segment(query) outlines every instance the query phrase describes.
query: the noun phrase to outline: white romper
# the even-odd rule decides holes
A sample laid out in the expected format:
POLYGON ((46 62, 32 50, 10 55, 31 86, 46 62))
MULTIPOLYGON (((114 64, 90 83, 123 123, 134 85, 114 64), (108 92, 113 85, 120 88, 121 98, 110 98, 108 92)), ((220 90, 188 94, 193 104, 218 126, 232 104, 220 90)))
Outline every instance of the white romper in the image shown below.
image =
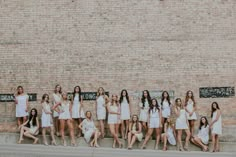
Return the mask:
POLYGON ((70 101, 64 101, 66 102, 61 102, 61 110, 59 111, 64 111, 59 114, 59 119, 66 119, 64 120, 71 119, 72 118, 70 112, 70 101))
POLYGON ((85 118, 85 117, 84 113, 83 108, 82 109, 81 106, 79 99, 79 95, 77 94, 76 93, 73 101, 72 112, 72 118, 76 118, 74 119, 81 118, 85 118), (81 112, 79 112, 80 108, 81 108, 81 110, 81 112))
MULTIPOLYGON (((222 121, 221 114, 219 118, 213 125, 212 128, 212 132, 210 133, 220 135, 222 134, 222 121)), ((213 112, 212 122, 213 121, 215 120, 217 115, 217 111, 213 112)))
POLYGON ((150 119, 149 122, 150 120, 149 128, 160 128, 160 119, 159 114, 160 116, 159 110, 155 107, 151 110, 150 111, 149 115, 150 113, 150 119))
MULTIPOLYGON (((190 112, 192 112, 194 108, 193 103, 194 105, 193 101, 190 102, 189 100, 187 103, 186 109, 190 112)), ((192 116, 189 116, 189 113, 185 112, 187 113, 187 119, 190 120, 197 120, 197 117, 195 112, 193 112, 192 116)))
POLYGON ((167 118, 169 117, 171 112, 170 105, 168 101, 164 100, 162 104, 162 117, 167 118))
MULTIPOLYGON (((53 94, 53 99, 54 97, 53 105, 54 107, 57 103, 61 102, 62 97, 60 93, 60 95, 58 95, 54 93, 53 94)), ((59 117, 59 113, 54 110, 53 113, 53 117, 59 117)), ((60 106, 57 107, 60 109, 60 106)))
MULTIPOLYGON (((108 115, 108 124, 118 124, 118 114, 114 114, 110 113, 108 115)), ((118 107, 115 105, 110 105, 109 107, 111 112, 118 112, 118 107)))
POLYGON ((103 95, 102 95, 98 97, 96 101, 97 101, 97 119, 100 120, 105 120, 106 116, 106 115, 105 100, 103 95))
POLYGON ((129 120, 130 118, 130 108, 127 100, 126 97, 123 97, 123 101, 121 103, 121 114, 120 119, 123 120, 129 120))
MULTIPOLYGON (((145 99, 144 108, 142 109, 140 109, 140 119, 139 120, 143 122, 147 122, 148 120, 148 114, 149 108, 149 104, 147 100, 148 99, 145 99)), ((141 107, 143 107, 143 103, 141 101, 140 106, 141 107)))
POLYGON ((16 96, 16 101, 17 99, 18 104, 16 104, 16 117, 24 117, 28 116, 28 112, 24 111, 27 109, 27 105, 26 103, 29 97, 27 96, 29 95, 18 95, 20 96, 16 96))
POLYGON ((42 104, 44 107, 44 109, 43 109, 42 110, 41 123, 42 127, 49 127, 53 126, 53 123, 51 114, 48 114, 46 112, 47 112, 51 112, 50 105, 46 102, 45 102, 42 104), (45 113, 45 111, 44 110, 45 108, 46 111, 45 113))
POLYGON ((176 123, 176 129, 188 129, 187 118, 186 112, 185 109, 180 109, 179 113, 180 111, 180 114, 178 118, 177 116, 176 123))

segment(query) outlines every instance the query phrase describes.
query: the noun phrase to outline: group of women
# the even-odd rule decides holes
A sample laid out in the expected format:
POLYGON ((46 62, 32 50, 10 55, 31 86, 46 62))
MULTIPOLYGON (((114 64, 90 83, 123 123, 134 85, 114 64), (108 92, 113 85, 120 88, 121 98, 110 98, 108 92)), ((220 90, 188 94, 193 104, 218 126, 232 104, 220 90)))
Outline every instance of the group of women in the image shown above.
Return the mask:
MULTIPOLYGON (((48 145, 46 137, 46 130, 50 128, 51 140, 51 145, 57 145, 54 135, 61 136, 62 145, 67 146, 65 138, 65 125, 67 125, 71 140, 71 145, 76 146, 74 129, 76 130, 78 138, 83 134, 86 141, 92 147, 99 147, 98 142, 98 138, 104 138, 105 134, 105 121, 106 119, 111 134, 114 139, 112 146, 113 148, 117 147, 122 148, 124 143, 119 139, 119 134, 123 139, 127 140, 128 145, 128 149, 132 149, 135 141, 141 142, 141 149, 145 149, 148 142, 155 131, 156 141, 154 149, 158 149, 161 141, 163 144, 163 150, 167 151, 167 141, 172 145, 177 145, 179 151, 188 151, 189 141, 202 148, 203 151, 208 151, 209 133, 211 129, 212 141, 212 152, 216 152, 219 151, 219 137, 222 133, 221 111, 217 102, 213 102, 211 106, 211 123, 208 123, 207 117, 201 117, 197 135, 194 134, 195 124, 197 117, 197 108, 195 99, 192 91, 187 91, 184 103, 180 98, 175 99, 175 104, 171 103, 169 95, 167 91, 163 91, 160 103, 158 103, 157 99, 151 97, 148 90, 143 90, 139 105, 139 115, 132 115, 131 101, 126 89, 122 90, 119 97, 115 94, 111 95, 111 99, 105 94, 105 90, 101 87, 97 90, 96 105, 96 116, 99 123, 99 128, 96 127, 90 111, 84 112, 83 101, 81 94, 81 88, 78 86, 74 87, 73 95, 70 101, 66 92, 62 92, 62 89, 60 85, 56 85, 52 98, 53 105, 49 105, 49 94, 44 94, 41 101, 42 107, 41 125, 44 145, 48 145), (184 147, 182 143, 182 134, 183 130, 186 134, 184 147)), ((38 138, 36 136, 39 132, 39 121, 37 115, 37 110, 32 108, 28 117, 28 96, 24 92, 22 86, 19 86, 15 95, 16 113, 17 120, 20 131, 20 137, 18 143, 22 142, 24 136, 34 139, 34 144, 38 142, 38 138)))

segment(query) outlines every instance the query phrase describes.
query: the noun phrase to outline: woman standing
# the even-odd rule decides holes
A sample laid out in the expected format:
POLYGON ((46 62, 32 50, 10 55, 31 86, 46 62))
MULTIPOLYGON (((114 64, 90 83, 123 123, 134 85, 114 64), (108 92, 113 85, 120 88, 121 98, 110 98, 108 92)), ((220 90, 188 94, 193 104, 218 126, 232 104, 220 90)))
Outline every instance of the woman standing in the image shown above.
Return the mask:
POLYGON ((177 139, 180 152, 181 151, 185 150, 188 151, 188 143, 190 138, 189 123, 188 125, 187 115, 184 105, 183 106, 182 102, 180 98, 177 98, 175 101, 175 113, 177 116, 176 123, 175 127, 176 125, 177 135, 177 139), (184 130, 185 131, 187 136, 186 135, 185 143, 184 147, 183 147, 181 139, 182 135, 182 131, 184 130))
POLYGON ((60 125, 58 117, 59 117, 59 113, 56 111, 60 110, 58 104, 62 103, 61 102, 62 96, 61 97, 62 89, 60 85, 56 85, 55 88, 53 95, 53 106, 58 106, 58 109, 53 111, 53 115, 54 121, 55 131, 57 136, 60 136, 59 130, 60 126, 58 125, 60 125))
POLYGON ((17 93, 13 96, 15 96, 14 102, 15 100, 16 108, 16 114, 18 127, 22 125, 22 124, 26 122, 28 114, 28 110, 29 106, 28 100, 29 98, 27 94, 25 94, 22 86, 18 86, 17 89, 17 93))
POLYGON ((42 117, 41 115, 42 130, 43 140, 45 145, 48 145, 46 138, 46 129, 49 129, 50 128, 51 137, 52 139, 51 143, 52 145, 56 145, 56 141, 54 136, 54 132, 52 116, 51 108, 49 104, 49 96, 48 94, 44 94, 42 97, 42 102, 41 100, 42 108, 42 117))
POLYGON ((131 107, 130 100, 127 90, 123 89, 121 92, 120 98, 119 102, 120 102, 121 109, 121 113, 120 117, 121 121, 121 131, 122 137, 123 139, 127 139, 127 136, 129 128, 129 123, 131 112, 131 107))
POLYGON ((156 135, 156 143, 154 149, 156 149, 157 151, 160 139, 162 124, 161 122, 162 118, 162 114, 160 108, 156 99, 152 99, 152 104, 149 110, 148 123, 148 132, 146 136, 142 146, 141 149, 145 149, 146 148, 146 144, 148 141, 153 132, 154 128, 155 129, 156 135))
POLYGON ((194 124, 197 119, 197 117, 195 112, 197 109, 196 104, 193 93, 192 91, 187 91, 185 101, 185 109, 187 113, 187 118, 189 122, 190 130, 192 136, 194 133, 194 124))
POLYGON ((104 122, 106 118, 106 105, 109 101, 109 99, 107 95, 105 95, 105 90, 101 87, 99 87, 98 90, 96 100, 96 108, 97 118, 99 121, 101 132, 101 136, 103 139, 105 135, 104 128, 104 122))
POLYGON ((200 122, 199 131, 197 135, 192 137, 192 140, 191 138, 192 143, 202 148, 203 151, 208 151, 208 147, 207 145, 209 141, 209 127, 207 119, 204 115, 202 118, 201 116, 200 122))
POLYGON ((162 117, 162 123, 163 125, 166 121, 169 116, 170 118, 171 110, 171 104, 169 94, 167 91, 164 91, 162 94, 161 101, 162 117))
POLYGON ((147 129, 148 115, 149 107, 152 102, 151 103, 151 98, 148 90, 144 90, 142 96, 140 106, 140 120, 142 123, 143 130, 146 131, 147 129))
POLYGON ((56 110, 59 114, 60 125, 60 129, 62 140, 64 146, 67 146, 67 144, 65 140, 64 130, 65 128, 65 123, 66 123, 69 129, 71 140, 71 144, 72 146, 76 146, 74 135, 74 131, 72 121, 72 107, 71 102, 67 100, 67 93, 62 93, 62 99, 61 103, 55 106, 54 105, 54 110, 56 110), (59 109, 57 108, 60 104, 60 108, 59 109))
POLYGON ((167 118, 167 119, 164 125, 164 132, 161 136, 163 143, 164 141, 163 151, 166 151, 167 149, 167 141, 172 145, 176 145, 176 137, 174 125, 172 123, 170 118, 167 118))
MULTIPOLYGON (((80 86, 76 86, 75 88, 74 86, 73 98, 72 115, 73 120, 79 125, 82 121, 83 118, 85 118, 84 114, 83 105, 83 101, 81 93, 81 89, 80 86)), ((81 131, 78 127, 78 137, 81 137, 81 131)), ((77 128, 76 126, 75 128, 77 128)))
POLYGON ((119 145, 119 148, 121 148, 123 144, 119 141, 118 134, 116 132, 116 125, 120 124, 118 122, 118 115, 120 115, 118 101, 118 96, 116 95, 112 95, 112 99, 111 103, 108 103, 107 107, 109 115, 108 113, 108 122, 110 130, 111 133, 114 139, 112 148, 115 148, 116 146, 116 141, 119 145))
POLYGON ((87 143, 89 143, 90 142, 90 146, 93 147, 99 147, 98 143, 97 142, 97 141, 101 134, 95 126, 94 122, 92 118, 92 115, 90 111, 87 111, 85 115, 86 115, 86 118, 81 122, 83 123, 80 123, 79 127, 82 131, 84 135, 84 137, 87 143), (89 141, 91 140, 91 142, 89 141))
POLYGON ((142 127, 141 123, 140 123, 137 115, 133 115, 132 118, 131 122, 129 126, 128 141, 128 149, 132 149, 132 147, 136 140, 139 140, 137 141, 141 142, 143 137, 142 131, 142 127))
POLYGON ((222 133, 222 124, 221 111, 217 102, 213 102, 211 106, 211 114, 212 122, 210 124, 211 131, 212 137, 212 152, 218 152, 220 151, 219 146, 219 135, 223 134, 222 133))
POLYGON ((30 113, 29 118, 26 122, 19 126, 20 132, 20 138, 18 142, 18 144, 22 144, 21 143, 24 139, 23 140, 23 135, 30 138, 34 139, 33 145, 34 144, 38 143, 38 138, 35 137, 35 135, 38 135, 39 131, 39 123, 37 115, 37 111, 34 107, 33 109, 31 109, 30 113))

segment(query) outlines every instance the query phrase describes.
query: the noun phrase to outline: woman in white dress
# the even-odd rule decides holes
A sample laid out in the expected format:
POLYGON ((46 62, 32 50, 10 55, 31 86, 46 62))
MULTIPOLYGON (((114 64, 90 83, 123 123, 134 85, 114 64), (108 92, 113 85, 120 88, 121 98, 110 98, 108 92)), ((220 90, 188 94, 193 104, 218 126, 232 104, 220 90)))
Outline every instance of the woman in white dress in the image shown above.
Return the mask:
POLYGON ((166 121, 169 116, 170 118, 171 112, 171 104, 169 94, 167 91, 163 91, 161 99, 161 103, 162 115, 162 123, 163 125, 166 121))
POLYGON ((116 95, 112 95, 112 100, 110 104, 109 102, 107 106, 108 114, 108 126, 109 124, 110 131, 114 139, 113 143, 112 148, 115 148, 116 147, 116 143, 120 144, 119 145, 119 147, 120 149, 123 145, 120 141, 118 137, 118 135, 116 131, 116 125, 119 125, 118 119, 118 115, 120 115, 118 99, 118 96, 116 95))
POLYGON ((75 86, 77 87, 74 87, 73 97, 72 99, 73 103, 71 104, 73 104, 72 109, 72 117, 75 122, 76 122, 75 127, 76 128, 78 128, 78 133, 77 137, 81 137, 81 131, 77 125, 79 126, 79 125, 82 121, 83 118, 85 118, 84 114, 83 105, 83 101, 81 93, 81 89, 80 86, 75 86))
POLYGON ((97 141, 101 134, 97 128, 95 126, 94 122, 92 118, 92 113, 89 111, 88 110, 85 114, 86 118, 80 123, 79 127, 82 131, 84 135, 84 137, 87 143, 91 142, 90 143, 90 146, 93 147, 99 147, 98 143, 97 142, 97 141))
POLYGON ((97 118, 99 121, 101 133, 101 137, 104 138, 105 134, 104 128, 104 124, 106 117, 106 105, 109 101, 109 99, 107 95, 105 95, 105 90, 101 87, 99 87, 98 90, 96 100, 96 110, 97 118))
POLYGON ((121 131, 122 137, 123 139, 127 139, 127 136, 129 128, 129 123, 131 112, 131 108, 130 99, 128 93, 126 89, 123 89, 121 92, 120 98, 119 103, 120 101, 121 111, 121 116, 120 114, 121 122, 121 131))
POLYGON ((148 133, 147 133, 144 141, 142 145, 141 149, 145 149, 146 148, 146 144, 148 141, 150 137, 151 135, 152 137, 153 130, 155 130, 156 136, 156 143, 154 149, 158 150, 159 143, 161 134, 162 122, 161 124, 162 117, 162 113, 159 105, 156 99, 155 98, 151 100, 152 104, 150 108, 148 114, 149 112, 148 119, 148 133))
POLYGON ((48 145, 46 137, 46 130, 49 129, 50 129, 51 136, 52 140, 51 143, 52 145, 56 145, 56 141, 54 135, 54 129, 53 125, 52 114, 51 107, 49 103, 49 96, 48 94, 44 94, 42 97, 42 102, 41 100, 42 108, 42 113, 41 120, 42 130, 43 140, 45 145, 48 145))
POLYGON ((167 149, 167 141, 172 145, 176 145, 176 135, 175 130, 174 126, 175 127, 170 118, 168 117, 164 125, 164 132, 161 136, 161 138, 164 144, 163 149, 163 151, 166 151, 167 149))
POLYGON ((184 151, 182 150, 188 151, 188 144, 190 137, 191 134, 189 130, 189 124, 187 119, 187 115, 184 105, 183 106, 182 102, 180 98, 177 98, 175 101, 175 114, 177 115, 176 122, 175 126, 177 131, 177 138, 178 146, 180 151, 184 151), (183 129, 186 133, 186 136, 185 143, 184 147, 183 147, 181 139, 182 135, 182 133, 183 129))
POLYGON ((132 149, 132 147, 136 140, 138 140, 140 142, 142 141, 143 135, 142 130, 142 126, 137 115, 133 115, 131 121, 131 122, 129 126, 128 141, 128 149, 132 149))
POLYGON ((196 113, 195 113, 197 109, 196 104, 193 93, 192 91, 187 91, 185 101, 185 109, 187 113, 187 118, 189 122, 190 132, 192 136, 194 133, 194 124, 197 119, 197 117, 196 113))
POLYGON ((211 116, 212 120, 210 124, 212 139, 212 150, 210 151, 214 152, 218 152, 220 151, 219 146, 219 136, 222 135, 222 123, 221 112, 219 106, 217 102, 213 102, 211 106, 211 116))
POLYGON ((16 114, 18 127, 22 125, 22 124, 26 122, 28 114, 28 110, 29 106, 28 100, 29 98, 27 94, 25 94, 22 86, 18 86, 17 88, 17 92, 18 93, 14 94, 15 99, 14 99, 16 106, 16 114))
POLYGON ((192 143, 201 148, 202 148, 202 149, 204 152, 208 151, 208 145, 207 147, 209 140, 209 127, 207 118, 204 116, 202 117, 201 117, 200 121, 199 130, 198 134, 192 137, 191 140, 192 143))
POLYGON ((140 115, 139 117, 142 124, 143 130, 145 133, 147 130, 148 114, 148 113, 150 105, 151 105, 151 98, 148 90, 144 90, 142 96, 141 101, 139 107, 140 105, 140 115))
POLYGON ((26 122, 19 126, 20 132, 20 137, 18 143, 19 145, 24 140, 23 137, 24 136, 34 139, 33 145, 34 144, 38 143, 38 141, 39 139, 34 135, 38 135, 39 131, 39 123, 37 115, 37 111, 34 107, 33 109, 31 109, 30 113, 29 118, 26 122))
POLYGON ((63 145, 66 146, 67 146, 67 144, 65 138, 64 132, 65 126, 65 122, 67 125, 69 130, 71 141, 71 146, 76 146, 74 135, 74 130, 72 122, 72 105, 70 101, 68 100, 67 99, 67 94, 68 93, 64 92, 62 94, 62 99, 61 103, 53 107, 53 109, 57 111, 58 114, 59 112, 60 127, 60 131, 62 139, 63 145), (57 107, 60 106, 60 108, 57 107))
POLYGON ((54 122, 55 132, 57 136, 60 136, 59 129, 60 131, 60 122, 58 118, 59 117, 59 113, 56 111, 59 110, 60 106, 57 105, 61 103, 62 95, 61 97, 62 89, 61 87, 58 83, 55 87, 53 95, 53 106, 58 106, 58 109, 53 111, 53 116, 54 122))

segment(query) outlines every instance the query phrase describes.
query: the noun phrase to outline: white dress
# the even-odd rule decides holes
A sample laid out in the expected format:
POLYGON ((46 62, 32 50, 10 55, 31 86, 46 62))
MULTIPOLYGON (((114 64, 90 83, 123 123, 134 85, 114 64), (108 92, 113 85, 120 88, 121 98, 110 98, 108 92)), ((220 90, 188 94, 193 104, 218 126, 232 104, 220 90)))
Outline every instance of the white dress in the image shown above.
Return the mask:
MULTIPOLYGON (((210 133, 220 135, 222 134, 222 121, 221 114, 219 118, 213 125, 212 128, 212 132, 210 133)), ((215 120, 217 115, 217 111, 216 110, 213 114, 212 121, 214 121, 215 120)))
MULTIPOLYGON (((118 124, 118 115, 116 114, 109 113, 108 116, 108 124, 118 124)), ((118 107, 115 105, 110 105, 109 107, 111 112, 118 112, 118 107)))
POLYGON ((105 120, 106 116, 106 114, 105 101, 104 96, 99 96, 96 101, 97 103, 97 119, 100 120, 105 120))
POLYGON ((173 129, 170 127, 168 127, 167 130, 167 138, 168 142, 172 145, 176 145, 176 141, 175 137, 173 133, 173 129))
POLYGON ((207 127, 203 126, 202 126, 198 133, 197 137, 200 138, 203 143, 207 145, 209 141, 209 125, 205 126, 207 127))
MULTIPOLYGON (((190 112, 192 112, 194 108, 193 103, 194 105, 193 101, 190 102, 189 100, 187 103, 186 109, 190 112)), ((187 119, 190 120, 197 120, 197 117, 195 112, 193 112, 192 116, 189 116, 189 113, 185 112, 187 113, 187 119)))
MULTIPOLYGON (((148 114, 149 108, 149 104, 147 100, 148 99, 145 99, 144 108, 143 109, 141 108, 140 111, 140 119, 139 120, 143 122, 147 122, 148 120, 148 114)), ((143 103, 141 101, 140 105, 141 106, 139 107, 143 107, 143 103)))
POLYGON ((77 94, 76 94, 73 101, 72 112, 72 118, 76 118, 74 119, 81 118, 85 118, 85 117, 84 113, 83 108, 81 108, 81 106, 79 99, 79 95, 77 94), (80 107, 81 109, 81 112, 78 111, 80 111, 80 107))
MULTIPOLYGON (((143 137, 143 133, 142 132, 140 133, 136 133, 135 135, 137 138, 139 142, 141 142, 143 137)), ((134 123, 132 126, 132 131, 136 131, 136 125, 134 123)))
MULTIPOLYGON (((60 95, 56 95, 58 94, 53 93, 54 102, 53 103, 54 107, 57 103, 61 102, 62 97, 60 93, 60 95)), ((59 117, 59 113, 54 110, 53 113, 53 117, 59 117)), ((60 106, 57 107, 60 109, 60 106)))
POLYGON ((130 118, 130 108, 127 100, 126 97, 123 97, 123 101, 121 103, 121 117, 120 115, 121 120, 129 120, 130 118))
POLYGON ((70 112, 70 101, 64 101, 66 102, 61 102, 61 110, 59 111, 63 111, 59 114, 59 119, 66 119, 64 120, 71 119, 72 118, 70 112))
POLYGON ((34 135, 38 135, 39 131, 37 126, 33 126, 33 124, 32 119, 29 124, 30 124, 30 127, 29 132, 34 135), (37 130, 37 131, 36 132, 36 130, 37 130))
POLYGON ((180 109, 179 113, 180 111, 180 114, 178 118, 177 116, 176 123, 176 129, 188 129, 187 118, 185 109, 180 109))
POLYGON ((44 109, 42 109, 41 123, 42 127, 49 127, 53 126, 53 123, 51 114, 47 114, 46 112, 51 112, 50 105, 47 103, 45 102, 41 105, 43 105, 44 109))
POLYGON ((154 107, 152 110, 151 109, 149 115, 150 113, 150 121, 149 128, 160 128, 160 119, 159 114, 160 116, 159 110, 154 107))
POLYGON ((90 141, 91 137, 93 134, 97 129, 94 124, 93 120, 89 120, 85 119, 82 121, 82 131, 84 135, 84 137, 87 143, 90 141))
POLYGON ((29 97, 27 96, 29 95, 18 95, 20 96, 16 96, 16 99, 18 103, 16 105, 16 117, 24 117, 28 116, 28 112, 24 111, 27 109, 27 105, 26 103, 29 97))
POLYGON ((169 117, 171 112, 170 105, 168 101, 164 100, 162 104, 162 117, 167 118, 169 117))

